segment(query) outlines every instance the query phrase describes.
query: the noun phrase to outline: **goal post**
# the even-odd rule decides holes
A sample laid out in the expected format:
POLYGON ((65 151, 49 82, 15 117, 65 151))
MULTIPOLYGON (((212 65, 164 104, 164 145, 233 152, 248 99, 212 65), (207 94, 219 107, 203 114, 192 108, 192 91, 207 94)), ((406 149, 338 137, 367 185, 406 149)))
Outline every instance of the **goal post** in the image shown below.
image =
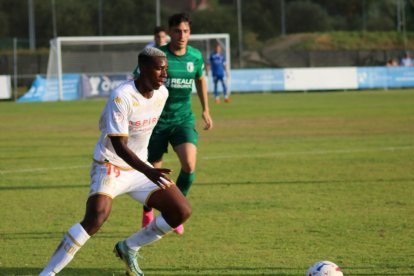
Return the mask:
MULTIPOLYGON (((137 55, 149 42, 153 41, 153 35, 146 35, 142 36, 101 36, 59 37, 55 38, 50 41, 50 50, 48 63, 46 83, 54 83, 58 90, 58 100, 64 100, 64 74, 84 74, 92 76, 107 75, 118 75, 122 74, 127 75, 133 71, 137 64, 137 55)), ((189 45, 193 46, 201 51, 206 64, 210 54, 214 50, 214 46, 217 42, 223 47, 228 69, 230 70, 231 66, 230 43, 230 38, 229 34, 223 33, 215 33, 213 34, 191 34, 189 41, 189 45)))

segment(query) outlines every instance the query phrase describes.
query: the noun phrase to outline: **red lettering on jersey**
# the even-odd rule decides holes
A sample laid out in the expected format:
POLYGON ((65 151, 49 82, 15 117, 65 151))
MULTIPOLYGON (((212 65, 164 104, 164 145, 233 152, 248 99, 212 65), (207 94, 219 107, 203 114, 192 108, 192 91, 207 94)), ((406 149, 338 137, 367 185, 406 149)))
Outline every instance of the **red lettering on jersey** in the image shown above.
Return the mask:
POLYGON ((158 122, 159 117, 155 117, 146 119, 142 120, 134 121, 129 121, 129 125, 131 126, 140 127, 148 125, 155 124, 158 122))

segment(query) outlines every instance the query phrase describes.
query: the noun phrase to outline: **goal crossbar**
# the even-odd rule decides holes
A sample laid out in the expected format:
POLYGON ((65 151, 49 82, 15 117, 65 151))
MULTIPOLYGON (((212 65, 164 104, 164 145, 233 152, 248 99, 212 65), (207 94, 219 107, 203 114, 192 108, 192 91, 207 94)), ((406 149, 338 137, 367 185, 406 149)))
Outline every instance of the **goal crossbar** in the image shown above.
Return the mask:
MULTIPOLYGON (((62 58, 62 46, 67 45, 100 45, 104 43, 116 44, 133 43, 147 43, 153 41, 153 35, 140 35, 138 36, 78 36, 56 37, 50 41, 50 47, 53 48, 56 54, 56 64, 59 95, 58 96, 58 100, 63 100, 63 81, 62 58)), ((224 40, 224 49, 226 57, 226 62, 229 69, 231 68, 230 43, 230 38, 229 34, 223 33, 211 33, 209 34, 191 34, 189 41, 193 41, 218 40, 224 40)), ((49 59, 49 63, 52 58, 52 50, 49 59)))

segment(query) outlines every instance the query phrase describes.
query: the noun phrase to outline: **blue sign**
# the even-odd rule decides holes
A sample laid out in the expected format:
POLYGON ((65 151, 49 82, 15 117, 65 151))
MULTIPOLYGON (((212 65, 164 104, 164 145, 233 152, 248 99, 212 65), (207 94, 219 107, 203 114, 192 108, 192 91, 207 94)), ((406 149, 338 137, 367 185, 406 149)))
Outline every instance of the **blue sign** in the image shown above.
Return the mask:
POLYGON ((127 73, 122 75, 103 75, 91 76, 83 75, 82 80, 82 97, 86 98, 93 97, 105 97, 109 96, 112 90, 128 79, 127 73))
POLYGON ((391 68, 387 68, 388 80, 388 87, 393 87, 397 88, 402 87, 414 87, 414 67, 389 67, 391 68))
MULTIPOLYGON (((49 101, 55 101, 59 100, 59 86, 57 77, 47 79, 38 75, 33 82, 32 86, 27 93, 18 99, 18 102, 26 102, 49 101)), ((62 100, 75 100, 80 98, 80 74, 64 74, 62 80, 62 100)))
POLYGON ((385 89, 390 88, 395 88, 414 87, 414 67, 357 67, 358 83, 358 89, 366 89, 381 88, 385 89))
MULTIPOLYGON (((318 82, 310 82, 308 77, 318 73, 320 69, 310 68, 302 68, 303 74, 298 74, 296 78, 285 79, 285 72, 290 69, 237 69, 231 70, 230 87, 230 91, 239 92, 259 92, 284 91, 290 87, 295 87, 300 86, 302 91, 310 88, 313 90, 327 90, 326 84, 330 81, 327 77, 319 76, 318 82)), ((341 87, 354 87, 357 89, 378 89, 414 87, 414 67, 384 67, 351 67, 354 73, 343 77, 341 83, 334 89, 341 89, 341 87)), ((129 78, 127 74, 101 75, 88 76, 84 74, 63 74, 63 100, 74 100, 82 98, 99 97, 107 97, 113 89, 129 78)), ((59 95, 58 82, 57 78, 47 79, 43 77, 37 76, 30 89, 25 95, 18 99, 18 102, 49 101, 55 101, 60 100, 59 95)), ((212 78, 209 78, 209 92, 213 89, 212 78)), ((335 73, 336 69, 330 68, 324 68, 330 73, 335 73)))
POLYGON ((358 88, 361 89, 384 88, 388 88, 388 81, 387 68, 385 67, 360 67, 358 68, 357 69, 357 74, 358 88))

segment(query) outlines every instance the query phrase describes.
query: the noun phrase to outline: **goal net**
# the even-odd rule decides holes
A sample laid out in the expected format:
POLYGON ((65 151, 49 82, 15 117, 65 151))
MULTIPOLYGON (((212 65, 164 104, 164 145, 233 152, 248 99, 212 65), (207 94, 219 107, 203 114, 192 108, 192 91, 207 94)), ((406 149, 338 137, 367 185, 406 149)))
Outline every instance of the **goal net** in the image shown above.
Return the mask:
MULTIPOLYGON (((51 40, 46 82, 46 89, 51 93, 58 93, 58 100, 65 100, 66 91, 76 86, 80 87, 78 90, 79 98, 83 98, 109 95, 110 91, 121 82, 131 77, 131 73, 136 67, 138 54, 149 42, 153 41, 153 35, 146 35, 144 36, 99 36, 77 37, 58 37, 51 40), (77 82, 73 80, 73 75, 81 79, 77 82)), ((202 52, 206 64, 210 54, 214 50, 214 46, 218 43, 222 46, 228 68, 231 69, 230 44, 230 39, 229 34, 191 34, 189 44, 202 52)))

